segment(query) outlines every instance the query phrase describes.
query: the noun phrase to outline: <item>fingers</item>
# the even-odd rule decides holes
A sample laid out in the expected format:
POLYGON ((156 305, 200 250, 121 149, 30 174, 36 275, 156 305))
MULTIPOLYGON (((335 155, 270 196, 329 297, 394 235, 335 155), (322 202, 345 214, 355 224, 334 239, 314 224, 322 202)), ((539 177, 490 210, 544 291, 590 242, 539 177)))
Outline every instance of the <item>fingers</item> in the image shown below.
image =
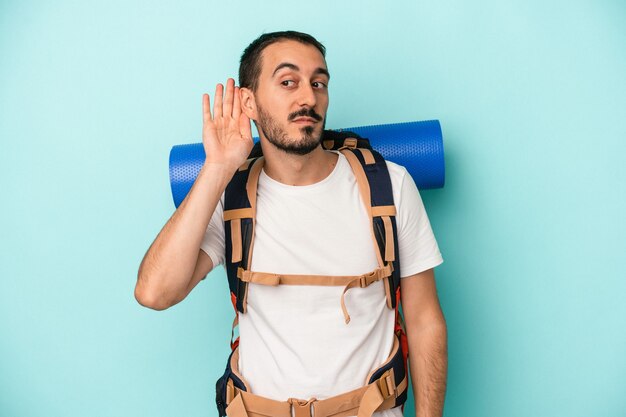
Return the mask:
POLYGON ((203 104, 203 121, 205 124, 211 121, 210 102, 210 98, 208 94, 203 94, 202 102, 203 104))
POLYGON ((223 113, 226 117, 231 117, 233 109, 234 93, 234 79, 228 77, 226 84, 226 91, 224 100, 223 113))
POLYGON ((241 107, 240 94, 239 87, 235 87, 234 90, 234 98, 232 115, 234 119, 238 119, 241 113, 241 107))
POLYGON ((213 118, 230 117, 235 119, 238 118, 241 111, 239 92, 239 87, 236 87, 234 79, 228 77, 226 84, 225 92, 223 84, 217 84, 215 92, 213 110, 213 118))
POLYGON ((221 84, 217 84, 214 99, 214 103, 213 114, 214 118, 221 118, 223 114, 222 110, 223 104, 223 85, 221 84))

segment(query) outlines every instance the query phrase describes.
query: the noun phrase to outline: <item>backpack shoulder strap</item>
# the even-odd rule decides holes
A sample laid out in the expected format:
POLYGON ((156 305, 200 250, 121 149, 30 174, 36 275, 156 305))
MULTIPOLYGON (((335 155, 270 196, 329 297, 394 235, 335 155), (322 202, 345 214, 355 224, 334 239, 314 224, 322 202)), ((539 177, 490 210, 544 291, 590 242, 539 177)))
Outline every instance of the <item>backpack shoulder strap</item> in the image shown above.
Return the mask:
POLYGON ((225 234, 225 261, 231 296, 231 301, 235 310, 245 313, 246 309, 247 283, 240 280, 237 276, 237 268, 249 269, 251 262, 252 246, 254 238, 254 229, 256 221, 256 195, 258 180, 264 161, 263 157, 248 159, 237 171, 227 186, 225 192, 224 210, 225 234))
POLYGON ((400 285, 400 275, 399 252, 397 235, 396 212, 391 181, 387 165, 383 157, 376 150, 345 147, 341 151, 350 164, 355 175, 363 203, 370 216, 373 240, 377 249, 376 253, 379 265, 381 268, 387 263, 391 263, 393 271, 387 282, 386 293, 388 307, 394 309, 398 303, 397 291, 400 285))
MULTIPOLYGON (((395 309, 395 320, 394 331, 400 342, 402 353, 402 360, 397 362, 393 367, 398 369, 398 374, 406 375, 405 373, 408 368, 408 341, 404 321, 399 308, 401 304, 400 269, 398 235, 396 216, 391 179, 385 160, 379 153, 372 149, 346 148, 341 151, 347 158, 355 172, 355 176, 358 182, 363 183, 367 180, 367 187, 359 185, 362 197, 369 194, 370 200, 366 207, 370 206, 373 232, 377 246, 379 263, 383 260, 392 263, 393 270, 391 276, 386 280, 387 307, 395 309)), ((400 402, 400 397, 398 403, 404 403, 405 397, 400 402)))

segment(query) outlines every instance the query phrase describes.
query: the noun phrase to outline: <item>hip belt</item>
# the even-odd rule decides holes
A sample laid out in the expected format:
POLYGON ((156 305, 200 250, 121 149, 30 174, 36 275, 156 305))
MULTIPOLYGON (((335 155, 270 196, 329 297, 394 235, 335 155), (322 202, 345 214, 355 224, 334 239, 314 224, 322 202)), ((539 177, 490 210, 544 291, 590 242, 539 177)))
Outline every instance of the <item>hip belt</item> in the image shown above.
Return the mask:
POLYGON ((220 416, 237 417, 344 417, 352 416, 371 417, 374 412, 393 408, 404 404, 407 396, 407 377, 404 366, 402 351, 398 339, 394 334, 394 341, 391 353, 386 361, 378 368, 370 373, 366 379, 367 383, 360 388, 331 397, 319 400, 315 398, 305 399, 290 398, 285 401, 279 401, 256 395, 250 392, 249 386, 238 371, 239 346, 232 352, 228 362, 225 374, 217 382, 217 403, 220 416))

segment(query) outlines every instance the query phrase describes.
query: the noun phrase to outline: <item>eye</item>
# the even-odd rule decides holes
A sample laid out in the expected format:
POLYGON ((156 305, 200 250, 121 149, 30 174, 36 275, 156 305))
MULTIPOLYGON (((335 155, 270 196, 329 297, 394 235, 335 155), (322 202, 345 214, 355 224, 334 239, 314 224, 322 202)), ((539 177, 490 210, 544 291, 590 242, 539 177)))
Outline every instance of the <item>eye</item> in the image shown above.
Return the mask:
POLYGON ((285 86, 286 87, 293 87, 295 85, 295 81, 293 80, 283 80, 285 81, 281 81, 281 85, 285 86))
POLYGON ((316 81, 312 83, 312 85, 314 88, 323 89, 327 88, 327 84, 320 81, 316 81))

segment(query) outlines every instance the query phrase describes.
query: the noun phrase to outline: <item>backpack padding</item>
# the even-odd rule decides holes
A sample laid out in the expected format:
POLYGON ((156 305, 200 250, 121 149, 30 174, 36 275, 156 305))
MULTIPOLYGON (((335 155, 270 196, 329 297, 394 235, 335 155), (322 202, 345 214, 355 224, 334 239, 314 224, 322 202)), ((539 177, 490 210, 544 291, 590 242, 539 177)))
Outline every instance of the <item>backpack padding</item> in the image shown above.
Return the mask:
MULTIPOLYGON (((406 167, 420 189, 443 188, 445 178, 444 157, 441 127, 438 120, 365 126, 342 129, 354 132, 365 138, 369 138, 371 145, 386 159, 406 167)), ((169 166, 171 188, 175 206, 178 207, 190 190, 204 162, 205 155, 202 143, 175 145, 170 151, 169 166)))

